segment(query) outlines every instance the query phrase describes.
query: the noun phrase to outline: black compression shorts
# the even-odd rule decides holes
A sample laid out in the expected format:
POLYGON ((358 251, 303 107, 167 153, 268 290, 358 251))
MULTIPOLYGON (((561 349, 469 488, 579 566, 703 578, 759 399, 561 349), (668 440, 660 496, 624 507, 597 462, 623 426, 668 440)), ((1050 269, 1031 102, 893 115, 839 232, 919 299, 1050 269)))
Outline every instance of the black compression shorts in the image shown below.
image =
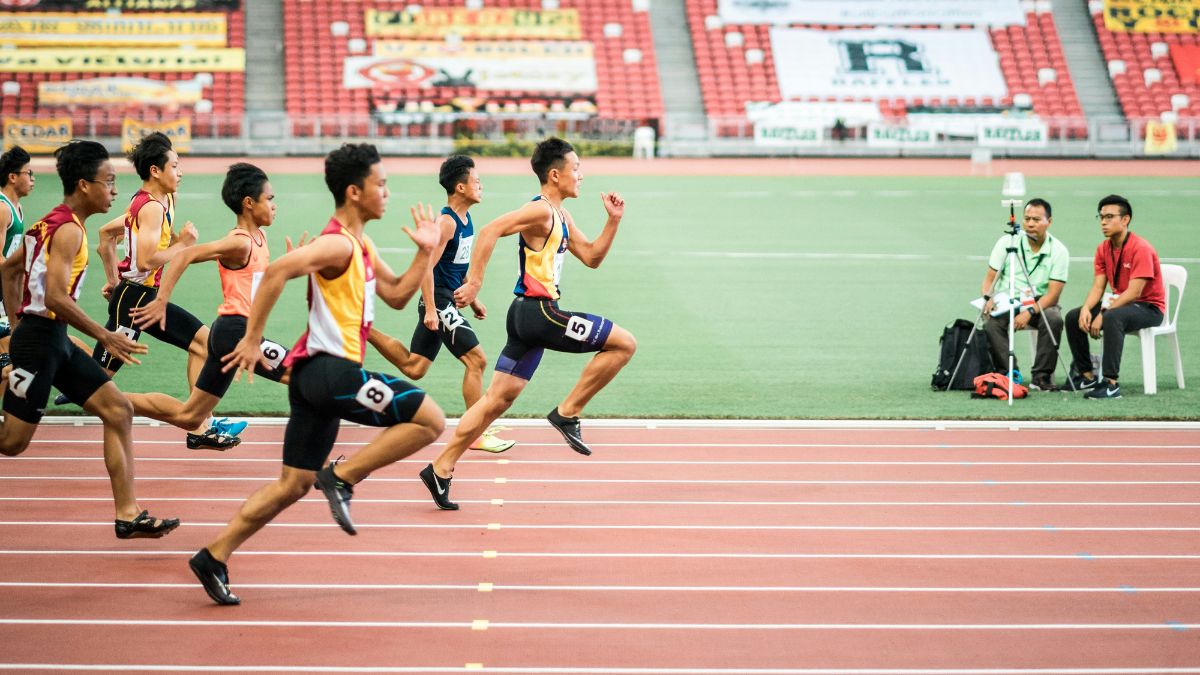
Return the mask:
POLYGON ((426 306, 424 297, 420 300, 417 307, 418 321, 411 340, 410 352, 424 357, 431 361, 435 359, 441 345, 445 346, 456 358, 460 358, 479 345, 479 340, 470 324, 455 305, 452 289, 434 287, 434 303, 439 319, 439 327, 437 331, 431 331, 423 323, 426 306))
POLYGON ((531 379, 545 350, 573 353, 583 353, 601 351, 614 325, 611 321, 600 316, 560 309, 554 300, 517 296, 510 306, 506 324, 508 340, 496 363, 496 370, 527 380, 531 379))
POLYGON ((34 315, 25 315, 18 324, 10 340, 10 351, 13 369, 10 373, 3 403, 4 412, 31 424, 39 424, 48 401, 51 385, 74 401, 85 402, 110 379, 95 361, 68 340, 66 323, 34 315))
MULTIPOLYGON (((219 398, 223 397, 237 374, 236 368, 222 373, 223 364, 222 358, 231 352, 245 335, 247 321, 246 317, 238 315, 218 316, 211 326, 208 338, 207 357, 195 384, 196 388, 219 398)), ((256 367, 255 374, 279 383, 288 369, 282 363, 289 350, 278 343, 263 338, 261 348, 264 355, 272 364, 272 368, 256 367)))
MULTIPOLYGON (((138 340, 143 330, 136 327, 130 316, 130 310, 147 304, 157 296, 158 288, 126 281, 122 281, 113 291, 109 303, 109 315, 105 326, 108 330, 124 333, 134 340, 138 340)), ((161 341, 187 351, 195 335, 203 326, 202 322, 189 312, 169 302, 166 312, 166 329, 160 329, 157 324, 145 329, 144 332, 161 341)), ((123 363, 112 356, 98 344, 93 351, 93 358, 103 367, 115 373, 123 363)))

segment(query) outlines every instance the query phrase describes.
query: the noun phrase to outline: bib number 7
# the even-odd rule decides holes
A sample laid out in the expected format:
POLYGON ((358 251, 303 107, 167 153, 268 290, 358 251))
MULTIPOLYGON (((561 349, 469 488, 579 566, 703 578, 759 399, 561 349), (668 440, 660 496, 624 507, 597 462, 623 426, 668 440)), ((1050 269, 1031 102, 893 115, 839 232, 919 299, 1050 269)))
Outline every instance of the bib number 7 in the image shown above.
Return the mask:
POLYGON ((391 403, 394 393, 390 387, 378 380, 371 378, 366 381, 356 394, 355 400, 366 408, 378 413, 383 413, 391 403))
POLYGON ((15 368, 9 372, 8 381, 8 388, 14 395, 22 399, 27 397, 28 390, 36 375, 20 368, 15 368))

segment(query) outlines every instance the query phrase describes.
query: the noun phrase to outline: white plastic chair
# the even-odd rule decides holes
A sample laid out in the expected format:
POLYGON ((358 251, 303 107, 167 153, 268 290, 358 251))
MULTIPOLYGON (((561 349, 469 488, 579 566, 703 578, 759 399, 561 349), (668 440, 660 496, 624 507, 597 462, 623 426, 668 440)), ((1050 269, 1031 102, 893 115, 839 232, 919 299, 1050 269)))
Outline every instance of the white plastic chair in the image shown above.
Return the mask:
POLYGON ((1175 373, 1178 387, 1183 390, 1185 386, 1177 328, 1177 321, 1188 274, 1186 268, 1173 264, 1161 264, 1164 285, 1166 305, 1167 310, 1164 314, 1163 322, 1160 326, 1142 329, 1137 332, 1141 342, 1144 386, 1145 393, 1149 395, 1157 392, 1157 374, 1155 338, 1159 336, 1166 336, 1174 351, 1175 373), (1171 303, 1173 288, 1175 297, 1174 307, 1171 303))

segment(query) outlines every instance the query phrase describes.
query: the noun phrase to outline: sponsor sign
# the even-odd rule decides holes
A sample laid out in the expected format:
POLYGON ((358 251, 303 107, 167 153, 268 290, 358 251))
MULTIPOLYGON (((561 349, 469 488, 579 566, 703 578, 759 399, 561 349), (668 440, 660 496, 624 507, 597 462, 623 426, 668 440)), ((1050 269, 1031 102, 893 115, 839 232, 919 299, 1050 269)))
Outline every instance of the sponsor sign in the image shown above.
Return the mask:
POLYGON ((957 25, 1023 25, 1026 19, 1019 0, 913 0, 906 2, 885 0, 718 0, 718 15, 727 24, 763 24, 888 25, 952 24, 957 25))
POLYGON ((245 67, 244 49, 238 48, 212 48, 178 49, 159 48, 131 49, 109 48, 105 49, 71 48, 18 49, 0 51, 0 72, 242 72, 245 67))
POLYGON ((1200 79, 1200 46, 1194 45, 1170 44, 1170 53, 1179 81, 1186 84, 1196 84, 1200 79))
POLYGON ((122 124, 122 152, 129 153, 142 138, 154 132, 162 132, 170 139, 175 150, 179 152, 189 152, 192 137, 191 132, 191 120, 187 118, 180 118, 175 120, 156 123, 143 123, 137 120, 125 117, 122 124))
POLYGON ((1104 0, 1103 14, 1106 28, 1112 31, 1126 32, 1185 33, 1197 33, 1200 20, 1200 0, 1104 0))
POLYGON ((155 11, 178 10, 193 11, 197 10, 232 11, 239 9, 240 0, 0 0, 0 11, 25 10, 97 11, 120 10, 138 10, 155 11))
POLYGON ((982 121, 977 125, 977 144, 983 147, 1008 148, 1026 148, 1045 147, 1048 142, 1048 129, 1045 123, 1036 119, 1020 119, 1022 120, 982 121))
POLYGON ((61 117, 48 119, 33 119, 5 118, 3 122, 3 149, 6 151, 14 145, 19 145, 31 153, 50 153, 73 138, 71 117, 61 117))
POLYGON ((937 131, 931 128, 913 127, 880 123, 870 123, 867 128, 867 142, 870 147, 891 148, 931 147, 937 144, 938 136, 937 131))
POLYGON ((493 39, 543 39, 576 40, 583 38, 578 9, 541 10, 529 9, 489 8, 473 10, 462 8, 436 8, 426 7, 418 11, 366 9, 365 26, 367 36, 418 39, 440 39, 452 33, 466 39, 482 38, 493 39))
POLYGON ((1177 148, 1177 136, 1175 124, 1167 122, 1151 121, 1146 124, 1145 136, 1144 153, 1148 155, 1154 155, 1169 154, 1175 152, 1177 148))
POLYGON ((468 42, 453 46, 441 41, 417 41, 413 42, 376 42, 375 56, 346 58, 344 65, 344 86, 349 89, 362 88, 397 88, 414 85, 431 86, 473 87, 483 90, 513 90, 535 92, 591 93, 596 91, 597 85, 593 45, 589 42, 546 42, 526 41, 468 42))
POLYGON ((226 15, 214 13, 158 13, 117 15, 74 13, 12 13, 0 15, 0 43, 22 46, 73 45, 120 45, 143 46, 166 45, 190 45, 200 47, 223 47, 226 43, 226 15))
POLYGON ((763 121, 755 124, 754 131, 754 141, 756 145, 772 147, 803 147, 821 145, 824 141, 824 127, 818 123, 797 121, 792 122, 782 121, 763 121))
POLYGON ((1003 98, 1008 92, 988 31, 982 30, 920 30, 886 29, 828 31, 773 27, 770 36, 780 93, 785 100, 813 97, 864 98, 875 100, 883 98, 1003 98))
POLYGON ((38 83, 38 101, 40 105, 69 105, 73 104, 106 105, 147 104, 154 105, 192 105, 202 99, 202 85, 196 80, 170 82, 145 78, 119 77, 103 77, 65 81, 43 81, 38 83))

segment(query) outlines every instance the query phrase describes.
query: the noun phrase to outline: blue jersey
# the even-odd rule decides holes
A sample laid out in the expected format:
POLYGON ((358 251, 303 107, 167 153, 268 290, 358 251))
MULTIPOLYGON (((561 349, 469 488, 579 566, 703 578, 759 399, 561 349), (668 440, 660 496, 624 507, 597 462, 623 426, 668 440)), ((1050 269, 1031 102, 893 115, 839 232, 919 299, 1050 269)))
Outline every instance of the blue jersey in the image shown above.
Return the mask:
POLYGON ((462 285, 469 266, 473 242, 473 224, 469 211, 466 215, 466 223, 462 221, 451 207, 445 206, 440 213, 451 216, 455 224, 455 231, 451 239, 447 242, 441 257, 432 270, 435 287, 456 289, 462 285))

